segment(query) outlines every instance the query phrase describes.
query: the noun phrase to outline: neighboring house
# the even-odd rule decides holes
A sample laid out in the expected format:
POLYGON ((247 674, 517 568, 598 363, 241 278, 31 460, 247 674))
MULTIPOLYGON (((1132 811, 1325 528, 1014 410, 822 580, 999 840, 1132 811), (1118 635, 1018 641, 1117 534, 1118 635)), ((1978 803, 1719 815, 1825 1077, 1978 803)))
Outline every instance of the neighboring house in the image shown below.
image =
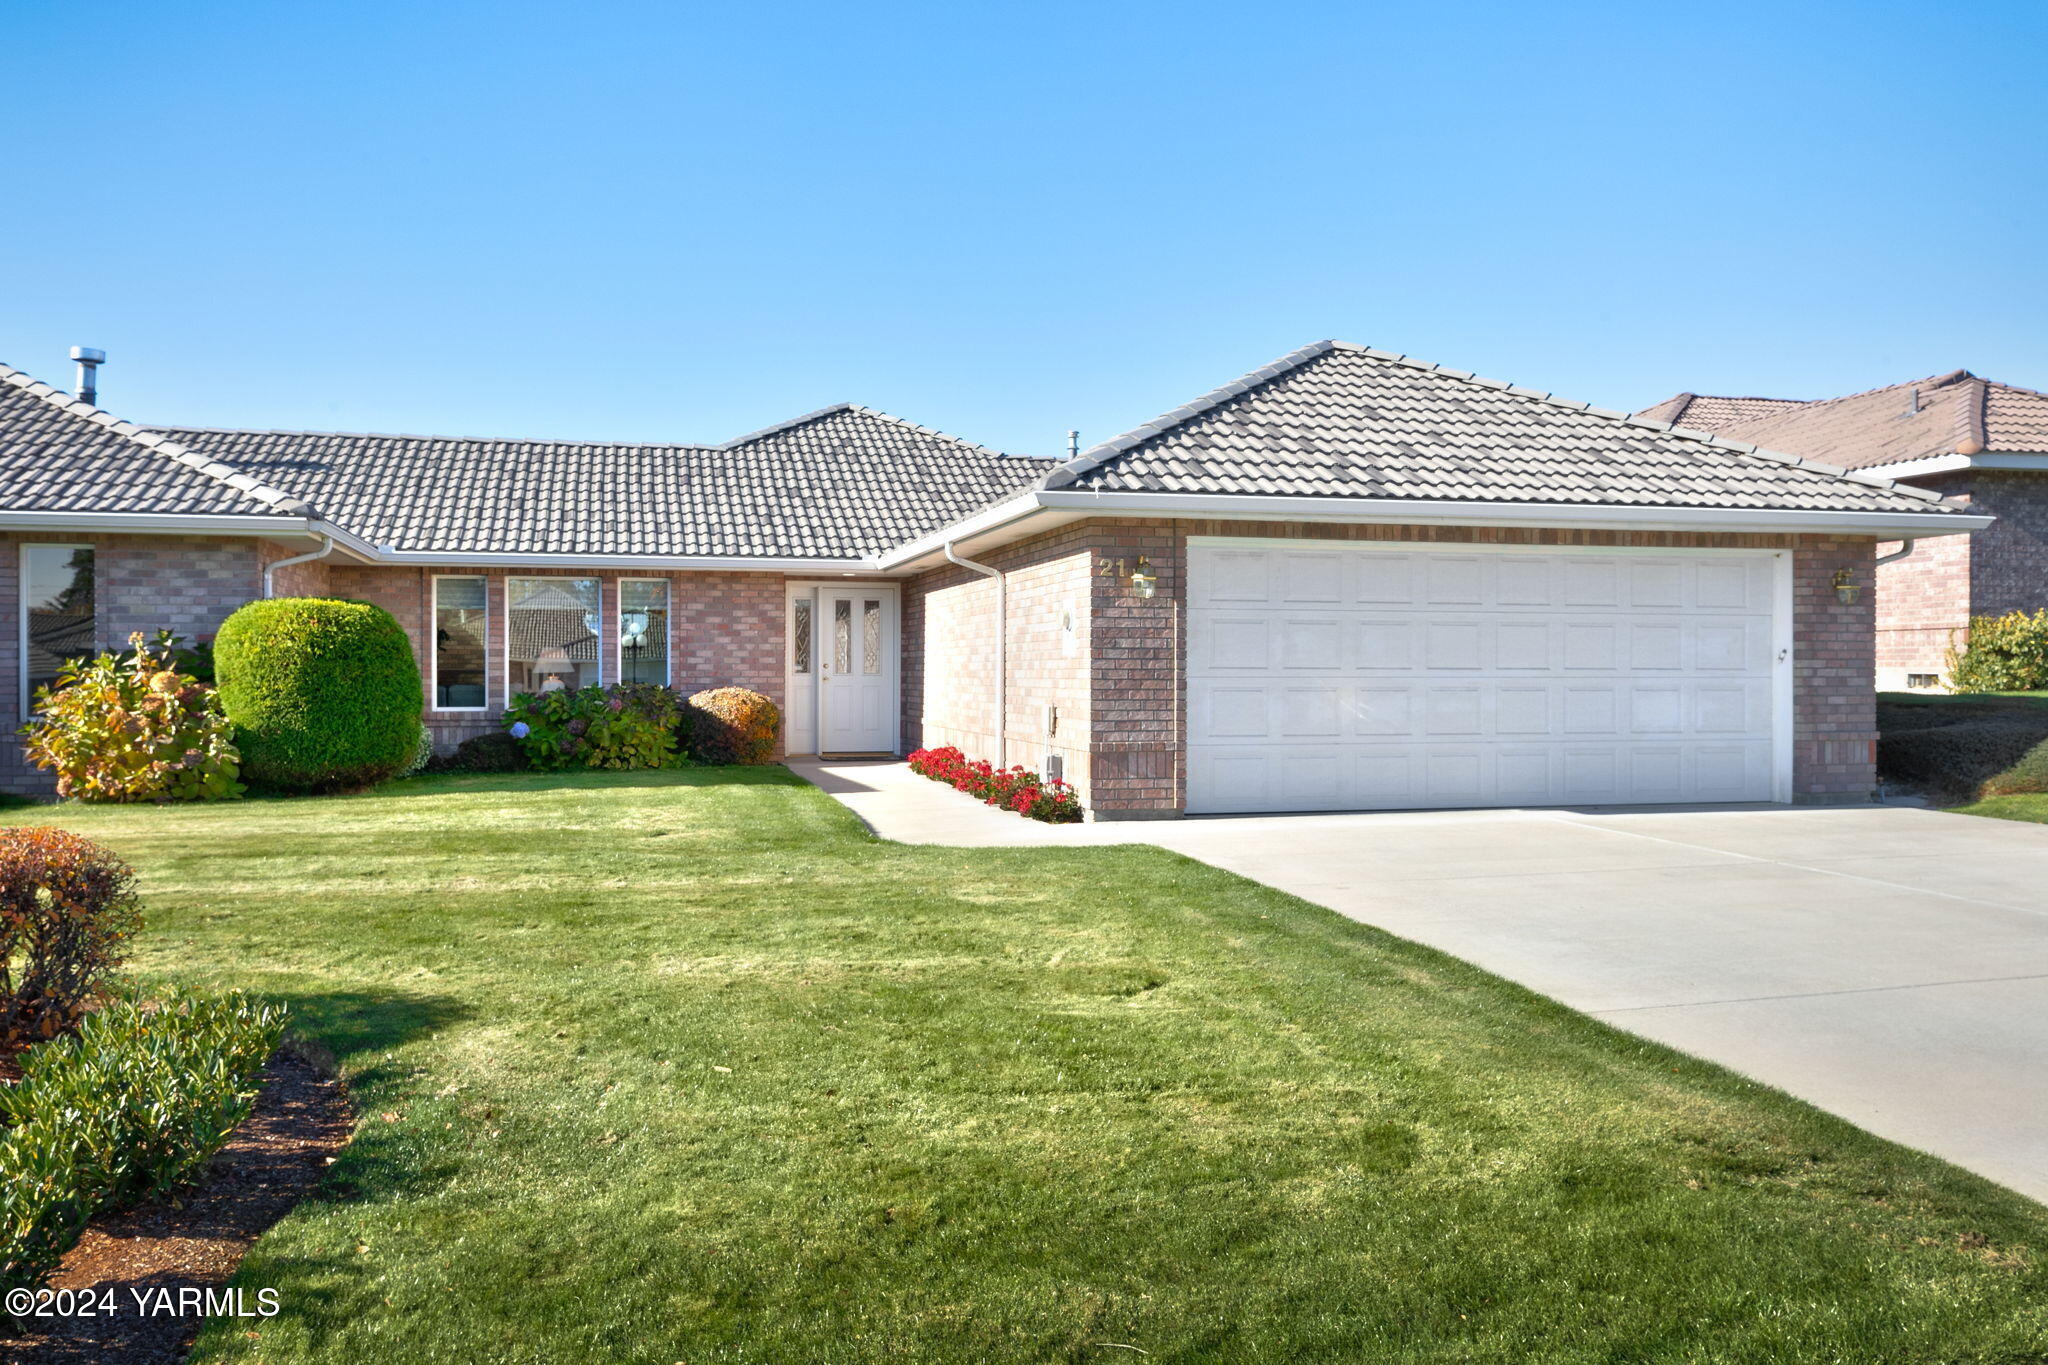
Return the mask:
POLYGON ((2048 607, 2048 395, 1959 371, 1835 399, 1811 401, 1678 395, 1637 415, 1923 486, 1997 520, 1980 535, 1917 543, 1909 554, 1880 566, 1877 576, 1877 683, 1884 690, 1944 687, 1948 648, 1966 638, 1970 617, 2048 607))
POLYGON ((682 687, 745 684, 783 704, 787 753, 893 753, 939 743, 1065 775, 1097 819, 1201 812, 1689 801, 1864 801, 1874 790, 1870 574, 1879 541, 1955 539, 1987 522, 1930 492, 1579 404, 1379 351, 1327 341, 1300 350, 1143 427, 1064 462, 1007 456, 854 406, 827 409, 721 446, 587 444, 135 427, 13 371, 0 370, 0 533, 18 544, 0 589, 19 617, 0 704, 18 713, 28 685, 19 642, 36 641, 32 673, 85 614, 101 647, 162 627, 205 636, 240 602, 263 593, 341 595, 386 605, 412 635, 427 688, 427 721, 442 746, 494 727, 511 691, 632 676, 682 687))

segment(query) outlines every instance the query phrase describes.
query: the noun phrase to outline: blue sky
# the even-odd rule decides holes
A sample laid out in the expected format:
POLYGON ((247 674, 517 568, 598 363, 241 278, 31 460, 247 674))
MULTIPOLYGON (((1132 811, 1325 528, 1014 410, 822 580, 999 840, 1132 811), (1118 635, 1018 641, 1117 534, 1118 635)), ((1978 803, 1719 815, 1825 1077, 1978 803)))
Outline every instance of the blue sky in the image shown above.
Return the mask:
POLYGON ((1937 23, 1909 4, 965 5, 354 3, 346 5, 13 1, 0 92, 13 153, 0 208, 9 268, 0 290, 0 359, 68 386, 71 343, 106 347, 102 401, 123 416, 184 424, 711 442, 835 401, 854 400, 1013 451, 1052 454, 1071 425, 1100 440, 1313 339, 1340 336, 1611 406, 1640 407, 1678 389, 1820 397, 1960 367, 2048 388, 2048 268, 2045 264, 2048 4, 1986 0, 1937 23))

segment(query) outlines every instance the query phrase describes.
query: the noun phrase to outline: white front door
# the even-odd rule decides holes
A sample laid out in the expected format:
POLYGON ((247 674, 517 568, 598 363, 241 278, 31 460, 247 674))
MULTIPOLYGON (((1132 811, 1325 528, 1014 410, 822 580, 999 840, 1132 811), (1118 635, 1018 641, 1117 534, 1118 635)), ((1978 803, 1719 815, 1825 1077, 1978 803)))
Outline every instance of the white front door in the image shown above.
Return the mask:
POLYGON ((1753 801, 1789 798, 1788 551, 1640 550, 1197 540, 1189 548, 1189 811, 1201 813, 1425 807, 1753 801))
POLYGON ((892 753, 897 745, 897 593, 889 584, 820 588, 816 616, 818 752, 823 753, 892 753))

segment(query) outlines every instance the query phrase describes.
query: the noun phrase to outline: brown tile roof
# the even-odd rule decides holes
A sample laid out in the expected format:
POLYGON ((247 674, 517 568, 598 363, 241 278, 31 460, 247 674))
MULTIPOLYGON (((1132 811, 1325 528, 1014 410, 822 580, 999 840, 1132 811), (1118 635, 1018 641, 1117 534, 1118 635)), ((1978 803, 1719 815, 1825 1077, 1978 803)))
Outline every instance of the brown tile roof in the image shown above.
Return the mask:
POLYGON ((1634 415, 1696 430, 1718 432, 1733 424, 1805 405, 1806 401, 1755 397, 1709 396, 1690 393, 1681 393, 1634 415))
POLYGON ((1749 404, 1769 400, 1704 398, 1684 394, 1639 414, 1848 468, 1871 468, 1947 454, 2048 453, 2048 394, 1981 378, 1964 369, 1837 398, 1748 413, 1707 404, 1749 404), (1663 416, 1680 399, 1689 399, 1679 420, 1663 416))

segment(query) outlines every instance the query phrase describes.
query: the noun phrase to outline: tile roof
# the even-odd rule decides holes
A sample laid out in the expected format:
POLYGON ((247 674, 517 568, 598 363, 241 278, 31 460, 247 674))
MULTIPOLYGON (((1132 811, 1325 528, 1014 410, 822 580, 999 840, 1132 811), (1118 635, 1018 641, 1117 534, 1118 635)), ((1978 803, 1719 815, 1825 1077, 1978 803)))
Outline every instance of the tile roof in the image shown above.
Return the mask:
POLYGON ((858 406, 840 404, 718 446, 617 444, 386 435, 158 428, 179 441, 308 498, 331 520, 373 544, 414 551, 760 557, 860 558, 929 532, 1028 486, 1051 466, 1050 460, 1010 456, 858 406))
POLYGON ((0 364, 0 506, 12 511, 157 513, 215 515, 304 515, 312 510, 289 495, 104 412, 18 370, 0 364))
MULTIPOLYGON (((1848 468, 1870 468, 1946 454, 2048 453, 2048 394, 1981 378, 1964 369, 1919 380, 1763 412, 1698 407, 1702 404, 1744 404, 1759 400, 1697 398, 1685 411, 1684 424, 1735 439, 1757 443, 1848 468)), ((1675 399, 1638 415, 1659 416, 1675 399)))
POLYGON ((1325 341, 1303 349, 1063 465, 1047 479, 1047 487, 1086 490, 1712 508, 1924 512, 1953 510, 1927 491, 1823 466, 1740 443, 1596 408, 1385 352, 1325 341))
POLYGON ((1696 430, 1717 431, 1734 423, 1805 405, 1805 401, 1755 397, 1709 396, 1687 393, 1680 393, 1634 415, 1696 430))

